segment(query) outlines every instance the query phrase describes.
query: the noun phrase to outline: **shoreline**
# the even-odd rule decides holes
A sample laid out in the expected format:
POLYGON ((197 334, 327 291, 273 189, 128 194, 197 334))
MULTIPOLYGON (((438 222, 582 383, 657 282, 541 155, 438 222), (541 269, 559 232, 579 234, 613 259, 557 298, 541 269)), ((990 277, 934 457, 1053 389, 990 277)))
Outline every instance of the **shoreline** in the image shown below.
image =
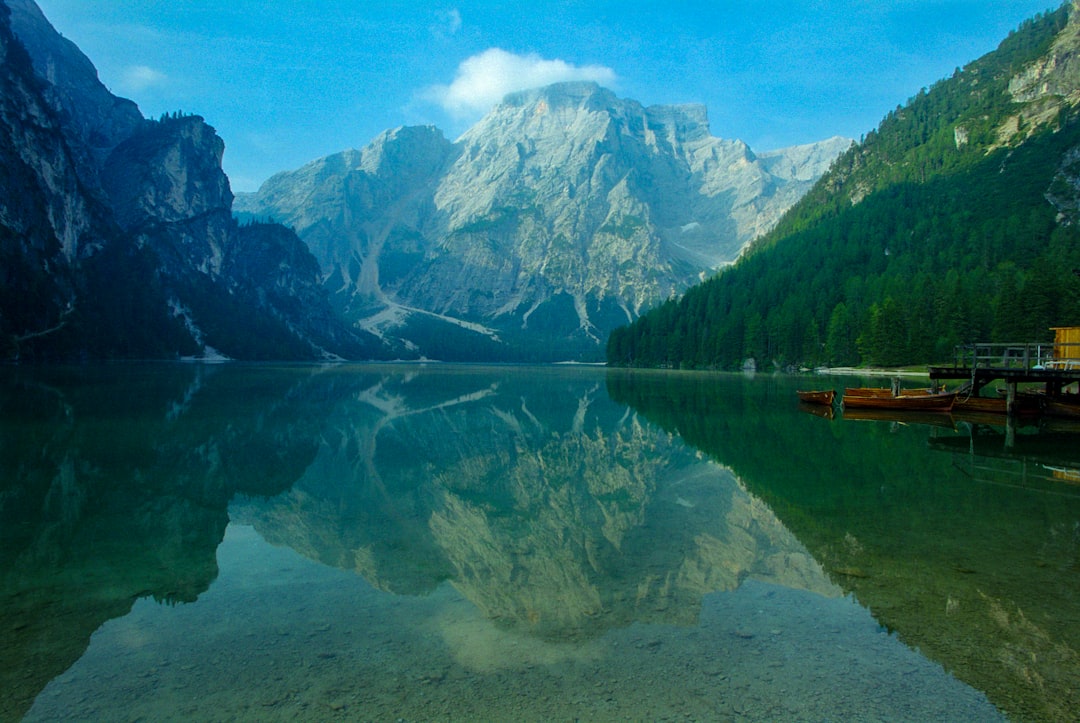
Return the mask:
POLYGON ((928 372, 924 371, 901 370, 877 368, 833 367, 823 367, 813 370, 813 373, 823 375, 867 376, 884 377, 914 377, 929 378, 928 372))

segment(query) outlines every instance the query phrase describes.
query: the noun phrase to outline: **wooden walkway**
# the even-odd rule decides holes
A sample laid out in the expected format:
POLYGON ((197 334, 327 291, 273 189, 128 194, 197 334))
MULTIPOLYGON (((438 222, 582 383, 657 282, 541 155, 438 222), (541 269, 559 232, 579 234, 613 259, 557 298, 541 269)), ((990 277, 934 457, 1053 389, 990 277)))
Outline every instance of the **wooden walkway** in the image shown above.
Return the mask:
POLYGON ((1052 396, 1060 395, 1067 385, 1080 381, 1080 345, 1073 349, 1071 344, 1047 343, 1000 344, 982 343, 957 347, 955 360, 952 366, 930 366, 929 375, 933 382, 964 380, 971 384, 971 394, 977 395, 984 386, 996 381, 1003 381, 1006 386, 1009 408, 1013 407, 1018 383, 1043 383, 1045 394, 1052 396))

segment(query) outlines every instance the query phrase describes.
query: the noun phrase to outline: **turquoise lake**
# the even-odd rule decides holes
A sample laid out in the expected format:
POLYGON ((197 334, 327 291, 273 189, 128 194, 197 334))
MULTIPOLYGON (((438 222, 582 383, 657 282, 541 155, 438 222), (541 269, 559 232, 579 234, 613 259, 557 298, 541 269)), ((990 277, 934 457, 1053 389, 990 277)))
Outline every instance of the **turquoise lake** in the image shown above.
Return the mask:
POLYGON ((1080 428, 1046 424, 1007 430, 995 419, 859 419, 799 407, 794 390, 863 385, 854 377, 637 372, 588 367, 491 367, 440 365, 121 365, 0 369, 0 720, 352 720, 1067 721, 1080 709, 1080 428))

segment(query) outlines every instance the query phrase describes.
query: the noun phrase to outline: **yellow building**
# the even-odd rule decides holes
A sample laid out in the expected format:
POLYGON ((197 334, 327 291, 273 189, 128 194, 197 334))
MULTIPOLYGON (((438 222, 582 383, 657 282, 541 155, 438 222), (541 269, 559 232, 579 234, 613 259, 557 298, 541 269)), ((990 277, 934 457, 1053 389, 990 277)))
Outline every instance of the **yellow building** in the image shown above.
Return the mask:
POLYGON ((1051 328, 1055 333, 1054 349, 1053 353, 1054 365, 1060 368, 1073 368, 1080 367, 1080 326, 1074 327, 1057 327, 1051 328))

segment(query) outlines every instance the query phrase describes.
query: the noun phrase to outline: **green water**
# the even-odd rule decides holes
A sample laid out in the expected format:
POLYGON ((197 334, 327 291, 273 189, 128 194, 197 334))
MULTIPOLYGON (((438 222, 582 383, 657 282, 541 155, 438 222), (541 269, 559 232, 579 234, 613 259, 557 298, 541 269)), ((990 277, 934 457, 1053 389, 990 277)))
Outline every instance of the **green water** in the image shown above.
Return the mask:
POLYGON ((955 420, 944 426, 818 417, 798 408, 796 387, 851 385, 852 379, 625 372, 563 367, 119 365, 0 371, 0 714, 2 720, 912 720, 1071 720, 1080 703, 1080 532, 1080 433, 1037 428, 1012 430, 955 420))

